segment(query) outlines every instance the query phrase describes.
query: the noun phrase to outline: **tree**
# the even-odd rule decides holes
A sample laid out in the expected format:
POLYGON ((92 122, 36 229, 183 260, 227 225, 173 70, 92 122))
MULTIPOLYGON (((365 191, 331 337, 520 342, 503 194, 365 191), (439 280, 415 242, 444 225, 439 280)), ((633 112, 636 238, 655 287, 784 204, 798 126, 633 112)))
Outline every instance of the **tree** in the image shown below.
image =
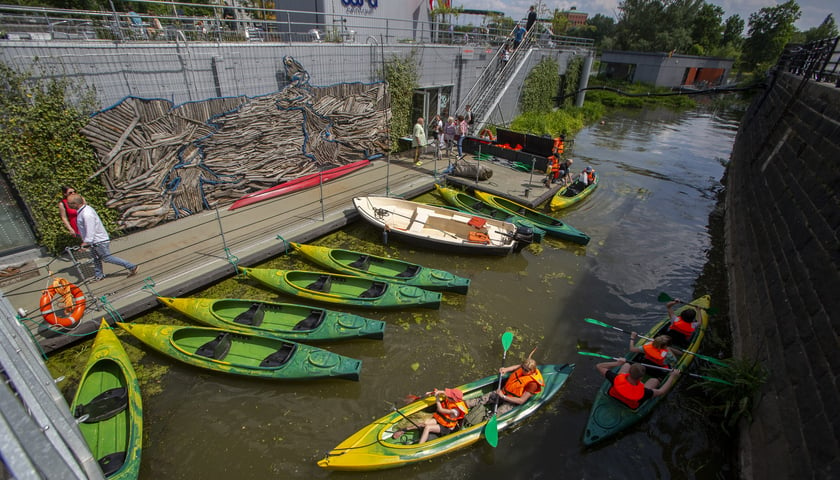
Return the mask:
POLYGON ((551 24, 552 32, 556 35, 565 35, 569 27, 570 22, 567 15, 558 9, 554 9, 551 24))
POLYGON ((722 19, 724 12, 722 8, 716 5, 704 3, 700 9, 693 23, 693 29, 691 35, 695 45, 699 46, 702 52, 708 52, 714 49, 720 45, 722 41, 723 33, 724 28, 722 24, 722 19))
POLYGON ((820 26, 812 28, 804 32, 804 43, 808 43, 834 37, 838 35, 838 28, 832 14, 829 14, 823 21, 820 26))
POLYGON ((789 0, 785 3, 772 7, 765 7, 749 16, 748 38, 744 41, 742 59, 744 70, 766 69, 779 58, 786 44, 790 42, 796 30, 794 24, 801 16, 800 8, 795 0, 789 0))
POLYGON ((723 45, 730 45, 736 47, 740 47, 743 41, 741 35, 745 27, 745 23, 743 19, 741 19, 739 15, 732 15, 725 21, 723 36, 721 41, 723 45))
POLYGON ((600 14, 587 19, 586 25, 571 28, 568 32, 569 35, 584 38, 590 38, 594 40, 596 46, 600 46, 604 38, 614 35, 616 24, 615 20, 611 17, 600 14))

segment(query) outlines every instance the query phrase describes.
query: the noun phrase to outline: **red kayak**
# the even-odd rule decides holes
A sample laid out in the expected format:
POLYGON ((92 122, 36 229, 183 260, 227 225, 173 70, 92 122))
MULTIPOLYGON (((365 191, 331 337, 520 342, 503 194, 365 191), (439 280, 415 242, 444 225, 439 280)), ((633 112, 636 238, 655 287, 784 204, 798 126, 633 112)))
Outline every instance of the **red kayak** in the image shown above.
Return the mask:
POLYGON ((343 176, 361 168, 369 164, 370 160, 367 159, 354 162, 320 172, 307 175, 298 178, 260 191, 245 195, 230 206, 229 211, 234 209, 308 188, 318 185, 323 181, 324 182, 343 176))

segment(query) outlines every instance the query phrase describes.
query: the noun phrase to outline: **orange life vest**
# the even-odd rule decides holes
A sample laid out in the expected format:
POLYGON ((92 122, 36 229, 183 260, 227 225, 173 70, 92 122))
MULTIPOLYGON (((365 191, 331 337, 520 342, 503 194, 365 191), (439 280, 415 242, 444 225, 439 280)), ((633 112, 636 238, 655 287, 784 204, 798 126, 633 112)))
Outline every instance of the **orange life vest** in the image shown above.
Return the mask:
POLYGON ((608 394, 620 401, 632 409, 637 409, 645 393, 645 386, 640 382, 635 385, 628 381, 629 374, 619 374, 614 378, 612 387, 609 389, 608 394))
POLYGON ((560 167, 560 163, 558 158, 554 156, 551 156, 547 158, 551 162, 550 165, 550 169, 551 173, 556 175, 559 171, 560 167))
POLYGON ((533 393, 535 394, 540 392, 545 383, 539 370, 526 374, 524 369, 520 367, 509 377, 504 387, 504 391, 508 394, 518 397, 521 397, 524 392, 526 387, 529 383, 534 382, 537 384, 537 390, 533 393))
POLYGON ((590 172, 585 172, 587 177, 587 185, 590 185, 594 183, 595 182, 595 178, 594 171, 590 172))
POLYGON ((463 401, 457 402, 453 401, 447 397, 441 405, 443 409, 450 410, 457 409, 458 415, 453 418, 450 414, 442 415, 436 411, 433 415, 436 421, 443 426, 451 429, 456 426, 459 420, 463 418, 469 410, 465 403, 463 401))
POLYGON ((652 342, 647 342, 642 348, 645 354, 645 358, 660 366, 666 366, 665 362, 665 358, 668 352, 667 348, 660 349, 655 347, 652 342))
POLYGON ((564 152, 564 142, 562 138, 558 137, 554 139, 553 152, 556 155, 562 155, 564 152))
POLYGON ((678 332, 682 334, 687 338, 691 337, 695 330, 695 326, 690 322, 683 321, 681 317, 677 317, 677 320, 673 322, 669 329, 669 330, 678 332))

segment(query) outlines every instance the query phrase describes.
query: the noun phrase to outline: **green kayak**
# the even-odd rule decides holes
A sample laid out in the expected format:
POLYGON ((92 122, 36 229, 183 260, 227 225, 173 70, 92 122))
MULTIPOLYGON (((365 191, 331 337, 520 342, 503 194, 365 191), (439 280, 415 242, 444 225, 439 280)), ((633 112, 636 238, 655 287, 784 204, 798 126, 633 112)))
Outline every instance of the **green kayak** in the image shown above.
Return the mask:
POLYGON ((238 267, 248 276, 269 287, 288 294, 311 300, 352 306, 372 308, 402 308, 411 307, 440 308, 441 293, 428 291, 414 286, 399 285, 384 281, 354 276, 310 271, 251 268, 238 267))
POLYGON ((299 341, 317 341, 364 337, 382 339, 384 334, 385 322, 366 318, 357 315, 306 306, 257 300, 157 297, 161 303, 187 316, 196 321, 210 326, 237 331, 248 334, 259 334, 299 341))
MULTIPOLYGON (((493 412, 492 403, 473 407, 458 429, 445 436, 433 438, 422 444, 416 444, 420 431, 411 429, 397 439, 392 438, 394 433, 408 422, 404 418, 421 412, 432 413, 435 407, 434 397, 427 397, 419 400, 374 421, 349 437, 327 453, 318 463, 320 467, 332 470, 379 470, 398 467, 434 458, 471 445, 484 438, 484 430, 493 412)), ((544 388, 526 402, 497 417, 497 431, 518 424, 548 402, 561 388, 574 370, 575 365, 539 365, 545 384, 544 388)), ((498 388, 498 374, 458 386, 463 393, 466 402, 498 388)))
POLYGON ((434 269, 396 259, 349 250, 294 243, 289 243, 295 250, 309 260, 323 267, 345 274, 377 279, 399 284, 415 286, 423 289, 437 291, 445 291, 466 294, 471 280, 451 274, 446 271, 434 269))
POLYGON ((501 196, 488 193, 476 190, 474 193, 480 199, 512 214, 516 214, 526 218, 545 231, 549 235, 583 245, 587 245, 590 240, 589 236, 560 220, 501 196))
MULTIPOLYGON (((634 410, 607 394, 612 384, 604 380, 595 398, 586 427, 583 440, 585 445, 590 446, 603 441, 616 435, 639 422, 655 408, 659 402, 665 399, 668 395, 653 397, 647 400, 634 410)), ((710 297, 706 295, 689 303, 702 307, 701 324, 696 330, 686 351, 697 353, 708 324, 708 315, 705 310, 710 305, 710 297)), ((671 321, 667 317, 652 328, 645 336, 652 338, 667 331, 671 321)), ((685 371, 695 356, 684 352, 673 367, 685 371)), ((639 354, 630 352, 625 357, 630 361, 638 361, 639 354)), ((641 346, 647 341, 640 338, 637 345, 641 346)), ((676 311, 677 313, 686 308, 694 308, 686 305, 676 311)), ((667 376, 661 382, 667 381, 667 376)), ((613 371, 618 371, 617 366, 613 371)))
POLYGON ((125 323, 116 324, 152 348, 175 359, 191 365, 219 372, 275 379, 309 379, 331 377, 358 380, 362 362, 321 349, 292 341, 257 335, 247 335, 222 329, 202 327, 125 323))
POLYGON ((79 428, 94 457, 98 462, 106 478, 113 479, 137 479, 139 474, 142 440, 142 403, 139 383, 129 358, 117 337, 103 318, 91 349, 91 353, 70 408, 73 416, 80 420, 79 428))
POLYGON ((520 215, 506 211, 489 203, 471 196, 461 191, 436 184, 435 187, 437 191, 444 199, 447 202, 453 206, 480 216, 506 221, 514 224, 515 226, 529 228, 533 233, 535 242, 540 242, 546 233, 541 227, 530 220, 520 215))
POLYGON ((550 201, 550 209, 554 211, 569 207, 579 202, 591 194, 598 185, 599 179, 599 175, 595 172, 595 181, 588 185, 584 185, 580 182, 576 180, 565 186, 560 188, 550 201))

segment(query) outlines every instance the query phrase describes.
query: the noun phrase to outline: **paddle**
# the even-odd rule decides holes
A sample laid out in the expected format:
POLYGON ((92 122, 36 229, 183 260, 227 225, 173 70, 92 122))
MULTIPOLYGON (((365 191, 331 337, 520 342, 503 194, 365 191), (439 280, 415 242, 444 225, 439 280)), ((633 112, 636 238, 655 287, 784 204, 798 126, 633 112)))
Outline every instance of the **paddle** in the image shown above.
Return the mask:
MULTIPOLYGON (((698 305, 690 303, 679 301, 679 303, 690 306, 702 309, 706 311, 710 315, 715 315, 718 311, 713 307, 708 308, 698 305)), ((666 292, 661 292, 658 297, 658 302, 665 302, 676 301, 676 299, 672 298, 666 292)))
MULTIPOLYGON (((496 412, 497 413, 499 398, 497 396, 495 401, 493 415, 487 423, 484 430, 485 438, 489 445, 495 448, 498 443, 498 429, 496 412)), ((503 356, 502 365, 500 369, 504 367, 507 352, 512 343, 514 336, 512 332, 506 332, 501 336, 501 341, 503 348, 503 356)), ((499 376, 497 390, 501 389, 502 375, 500 371, 499 376)))
MULTIPOLYGON (((733 384, 725 380, 714 377, 711 377, 692 373, 688 373, 682 372, 690 376, 718 383, 729 385, 733 385, 733 384)), ((577 353, 582 355, 591 356, 607 359, 614 360, 619 360, 619 357, 614 357, 607 355, 590 352, 578 351, 577 353)), ((644 364, 645 368, 651 368, 659 370, 671 372, 673 369, 644 364)), ((629 361, 626 363, 639 363, 629 361)))
MULTIPOLYGON (((689 354, 719 366, 729 366, 725 363, 718 359, 699 354, 673 346, 669 346, 684 353, 689 354)), ((591 318, 585 318, 584 321, 591 324, 613 329, 625 333, 633 333, 591 318)), ((641 335, 637 335, 641 338, 652 341, 653 339, 649 337, 641 335)))

